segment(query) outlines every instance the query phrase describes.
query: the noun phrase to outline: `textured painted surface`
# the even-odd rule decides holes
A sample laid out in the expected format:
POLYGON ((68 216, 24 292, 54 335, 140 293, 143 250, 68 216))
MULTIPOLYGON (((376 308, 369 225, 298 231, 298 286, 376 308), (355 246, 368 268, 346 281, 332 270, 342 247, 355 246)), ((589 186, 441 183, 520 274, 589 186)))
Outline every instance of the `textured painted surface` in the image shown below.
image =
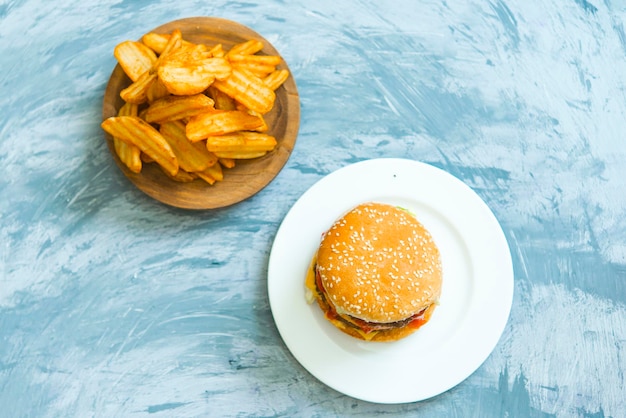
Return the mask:
POLYGON ((617 417, 626 415, 626 144, 624 140, 626 108, 626 8, 623 2, 594 0, 502 1, 295 1, 63 1, 8 0, 0 3, 0 297, 0 402, 3 416, 344 416, 348 415, 493 416, 617 417), (266 294, 266 268, 270 246, 282 218, 299 196, 320 177, 348 163, 379 156, 412 158, 433 164, 454 174, 478 192, 499 218, 511 247, 515 267, 516 291, 510 321, 496 350, 476 373, 452 390, 424 403, 386 406, 357 401, 337 393, 315 380, 288 354, 273 324, 266 294), (219 16, 239 21, 260 32, 279 49, 291 66, 301 94, 302 120, 298 144, 286 167, 270 186, 246 202, 215 212, 191 213, 161 206, 134 189, 112 163, 99 126, 103 90, 114 63, 113 47, 167 21, 197 15, 219 16))

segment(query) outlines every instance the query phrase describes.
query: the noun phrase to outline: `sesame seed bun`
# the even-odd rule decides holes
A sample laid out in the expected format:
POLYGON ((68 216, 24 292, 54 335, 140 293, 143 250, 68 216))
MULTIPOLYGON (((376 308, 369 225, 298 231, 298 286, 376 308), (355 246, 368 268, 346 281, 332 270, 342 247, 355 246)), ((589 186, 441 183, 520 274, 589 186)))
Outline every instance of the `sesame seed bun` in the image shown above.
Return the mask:
POLYGON ((429 320, 441 293, 442 277, 440 254, 430 234, 410 212, 395 206, 371 201, 357 206, 336 221, 324 235, 307 275, 306 286, 326 314, 326 318, 343 331, 357 338, 379 341, 393 341, 407 336, 429 320))

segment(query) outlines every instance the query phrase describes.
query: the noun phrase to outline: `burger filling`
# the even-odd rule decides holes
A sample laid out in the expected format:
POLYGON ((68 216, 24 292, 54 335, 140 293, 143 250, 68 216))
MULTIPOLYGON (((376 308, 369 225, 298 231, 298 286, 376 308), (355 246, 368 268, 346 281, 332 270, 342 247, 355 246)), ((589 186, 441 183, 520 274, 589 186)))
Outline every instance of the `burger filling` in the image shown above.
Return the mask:
POLYGON ((417 313, 403 320, 385 323, 373 322, 368 321, 346 314, 339 314, 333 304, 329 299, 323 286, 319 272, 317 270, 317 266, 314 266, 315 278, 315 285, 317 292, 324 304, 328 306, 326 313, 327 318, 339 321, 350 327, 357 329, 366 334, 379 331, 384 331, 402 328, 408 326, 418 328, 422 325, 427 322, 428 318, 426 314, 431 306, 430 305, 424 308, 417 313))

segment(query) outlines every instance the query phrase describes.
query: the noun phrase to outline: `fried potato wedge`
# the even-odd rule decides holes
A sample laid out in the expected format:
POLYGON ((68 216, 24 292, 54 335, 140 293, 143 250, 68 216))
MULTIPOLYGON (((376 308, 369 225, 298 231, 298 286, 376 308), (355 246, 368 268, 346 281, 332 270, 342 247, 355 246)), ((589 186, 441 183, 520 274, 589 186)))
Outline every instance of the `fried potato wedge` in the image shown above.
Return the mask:
POLYGON ((219 158, 227 158, 239 160, 252 159, 258 158, 264 156, 268 151, 221 151, 214 154, 219 158))
POLYGON ((197 94, 189 96, 168 96, 154 101, 147 109, 142 117, 149 123, 155 123, 160 124, 186 118, 200 114, 214 109, 214 100, 203 94, 197 94))
POLYGON ((211 185, 218 181, 222 181, 224 177, 222 168, 220 164, 216 164, 208 168, 203 171, 194 173, 200 178, 211 185))
POLYGON ((274 91, 265 84, 262 79, 247 71, 232 67, 232 71, 229 77, 223 80, 215 80, 213 86, 223 92, 249 109, 264 115, 272 109, 276 97, 274 91))
POLYGON ((159 166, 164 173, 171 179, 177 182, 186 183, 191 182, 198 178, 198 177, 195 173, 191 173, 186 171, 182 169, 179 169, 177 173, 173 175, 167 172, 163 167, 159 166))
POLYGON ((103 129, 111 135, 138 147, 141 151, 149 156, 153 159, 169 173, 174 176, 178 172, 179 166, 178 161, 170 145, 156 129, 140 118, 135 116, 116 116, 110 117, 103 121, 101 125, 103 129))
POLYGON ((203 143, 191 143, 186 136, 185 129, 185 125, 179 121, 165 123, 161 125, 159 130, 163 137, 170 145, 178 160, 180 168, 188 172, 195 172, 202 171, 211 166, 215 165, 218 161, 217 157, 209 151, 203 143))
POLYGON ((196 44, 187 42, 183 39, 181 46, 177 53, 191 53, 200 58, 209 58, 213 56, 208 47, 204 44, 196 44))
POLYGON ((182 32, 176 28, 171 34, 168 40, 161 53, 160 53, 154 66, 154 68, 158 68, 165 59, 179 50, 183 44, 182 32))
POLYGON ((246 112, 251 115, 254 116, 258 117, 262 122, 262 124, 256 128, 250 129, 251 130, 258 132, 264 132, 268 130, 269 130, 269 126, 265 120, 264 116, 260 114, 259 113, 248 109, 244 106, 240 104, 237 104, 237 110, 243 111, 246 112))
POLYGON ((264 121, 260 118, 238 110, 232 111, 216 111, 208 113, 204 113, 190 118, 186 126, 186 136, 193 142, 202 140, 210 136, 220 135, 243 130, 252 130, 263 125, 264 121))
POLYGON ((224 135, 215 136, 211 136, 206 139, 206 149, 214 153, 231 152, 235 152, 239 151, 243 152, 270 151, 274 149, 277 143, 275 137, 263 133, 242 131, 224 135))
POLYGON ((142 151, 140 157, 142 162, 147 164, 154 163, 155 161, 153 158, 143 152, 142 151))
MULTIPOLYGON (((139 173, 142 168, 142 162, 140 157, 141 153, 140 149, 136 146, 128 143, 115 136, 113 138, 114 150, 124 165, 125 164, 133 173, 139 173)), ((118 116, 137 116, 138 110, 138 106, 130 103, 126 103, 118 110, 118 116)))
POLYGON ((116 153, 120 159, 129 169, 131 171, 135 173, 140 173, 142 169, 142 162, 140 157, 141 153, 139 148, 122 140, 115 136, 113 139, 114 148, 116 153))
POLYGON ((229 55, 228 58, 233 68, 237 68, 241 70, 247 71, 259 77, 263 78, 276 70, 276 66, 281 63, 281 58, 277 56, 257 55, 229 55))
POLYGON ((169 96, 170 94, 166 87, 163 84, 158 78, 147 88, 146 94, 146 98, 148 103, 152 103, 162 98, 169 96))
POLYGON ((255 54, 263 49, 263 44, 261 41, 254 39, 240 43, 236 44, 228 51, 227 55, 246 55, 255 54))
POLYGON ((197 44, 183 43, 179 48, 169 53, 165 59, 183 64, 213 57, 212 54, 204 44, 197 44))
POLYGON ((268 55, 261 55, 239 54, 229 54, 228 59, 231 63, 235 63, 243 65, 262 65, 272 67, 274 67, 280 64, 282 60, 280 56, 268 55))
POLYGON ((234 168, 236 164, 236 160, 232 158, 218 158, 218 161, 223 167, 228 168, 234 168))
POLYGON ((263 79, 263 83, 271 89, 275 91, 286 81, 289 76, 289 71, 285 69, 279 69, 281 70, 276 70, 272 72, 263 79))
POLYGON ((227 54, 226 53, 223 48, 223 45, 221 44, 216 44, 214 47, 209 50, 210 56, 215 57, 223 57, 227 54))
POLYGON ((214 57, 202 59, 195 59, 192 52, 188 54, 175 54, 169 59, 165 59, 158 68, 158 76, 169 92, 175 95, 192 95, 204 92, 216 79, 225 79, 231 74, 231 66, 225 58, 220 58, 214 57))
POLYGON ((157 57, 154 51, 143 44, 135 41, 125 41, 118 44, 114 49, 114 55, 120 65, 128 77, 134 82, 138 80, 142 74, 151 69, 157 60, 157 57))
POLYGON ((213 86, 209 86, 207 92, 209 96, 213 99, 215 103, 214 105, 215 109, 222 110, 237 110, 237 104, 234 99, 229 96, 223 92, 219 90, 213 86))
POLYGON ((147 71, 140 76, 138 80, 134 82, 129 86, 121 91, 120 95, 123 100, 128 103, 139 104, 145 103, 147 100, 147 94, 151 86, 157 80, 157 75, 151 71, 147 71))
POLYGON ((276 70, 276 66, 281 63, 281 58, 277 56, 253 55, 229 55, 228 58, 233 68, 235 68, 249 72, 261 78, 265 77, 276 70))
MULTIPOLYGON (((141 42, 157 54, 162 54, 166 47, 171 37, 171 34, 162 34, 151 32, 146 34, 141 38, 141 42)), ((193 44, 182 39, 181 46, 193 44)))

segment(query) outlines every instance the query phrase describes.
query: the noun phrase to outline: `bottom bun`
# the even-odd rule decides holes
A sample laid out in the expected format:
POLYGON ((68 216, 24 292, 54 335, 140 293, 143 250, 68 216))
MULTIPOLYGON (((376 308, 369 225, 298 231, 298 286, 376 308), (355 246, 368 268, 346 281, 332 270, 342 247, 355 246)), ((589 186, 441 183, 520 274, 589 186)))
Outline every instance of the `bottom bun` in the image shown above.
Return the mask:
POLYGON ((372 331, 368 333, 363 332, 361 329, 353 327, 338 319, 332 317, 333 310, 320 293, 316 285, 315 271, 315 267, 317 260, 317 252, 312 259, 306 275, 305 284, 307 295, 307 300, 310 304, 316 301, 324 314, 324 318, 341 331, 348 335, 365 341, 388 342, 396 341, 404 338, 414 333, 422 326, 428 322, 435 308, 436 304, 430 305, 423 314, 423 319, 418 327, 409 325, 403 327, 387 330, 372 331))
POLYGON ((416 332, 421 327, 413 327, 407 326, 390 330, 378 331, 373 331, 367 334, 355 328, 349 326, 338 320, 329 318, 325 316, 326 319, 343 332, 353 337, 363 340, 381 342, 393 342, 404 338, 416 332))

